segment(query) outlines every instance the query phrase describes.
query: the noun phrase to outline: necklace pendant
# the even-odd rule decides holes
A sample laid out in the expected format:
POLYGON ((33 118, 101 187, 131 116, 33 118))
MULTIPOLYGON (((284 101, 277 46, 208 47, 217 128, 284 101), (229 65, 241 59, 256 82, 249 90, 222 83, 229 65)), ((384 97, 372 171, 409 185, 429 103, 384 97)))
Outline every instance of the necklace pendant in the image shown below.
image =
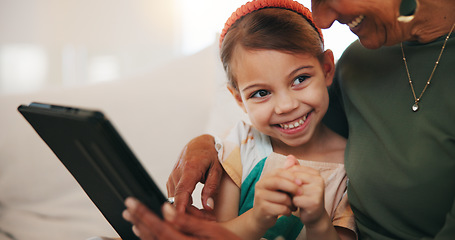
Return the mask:
POLYGON ((419 109, 418 103, 416 103, 412 106, 412 110, 415 112, 417 112, 419 109))

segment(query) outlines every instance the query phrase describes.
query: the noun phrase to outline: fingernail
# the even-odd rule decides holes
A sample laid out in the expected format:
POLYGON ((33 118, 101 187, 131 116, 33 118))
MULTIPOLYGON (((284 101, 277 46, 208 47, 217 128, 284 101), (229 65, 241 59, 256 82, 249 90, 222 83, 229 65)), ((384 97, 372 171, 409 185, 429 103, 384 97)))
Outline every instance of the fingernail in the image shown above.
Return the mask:
POLYGON ((129 209, 134 211, 137 207, 138 203, 137 200, 133 199, 135 198, 129 197, 125 200, 125 206, 129 209))
POLYGON ((122 217, 126 220, 129 221, 133 220, 132 219, 131 215, 128 210, 124 210, 122 213, 122 217))
POLYGON ((176 214, 176 210, 175 209, 171 204, 167 203, 165 203, 163 207, 163 215, 165 219, 165 220, 170 221, 172 222, 175 218, 176 214))
POLYGON ((207 204, 206 202, 207 207, 211 208, 209 209, 214 209, 214 201, 212 197, 211 197, 207 199, 207 204))
POLYGON ((140 232, 138 228, 134 225, 133 224, 132 229, 133 233, 138 237, 140 237, 140 232))

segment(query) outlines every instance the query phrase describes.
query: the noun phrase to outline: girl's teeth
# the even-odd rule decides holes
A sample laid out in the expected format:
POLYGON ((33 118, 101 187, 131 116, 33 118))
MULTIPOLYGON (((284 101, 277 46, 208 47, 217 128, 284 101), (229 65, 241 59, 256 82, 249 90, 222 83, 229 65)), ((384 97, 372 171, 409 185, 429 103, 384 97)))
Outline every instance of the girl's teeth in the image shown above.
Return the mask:
POLYGON ((301 125, 306 121, 307 117, 306 114, 303 118, 292 124, 293 123, 289 124, 279 124, 281 128, 286 129, 292 129, 297 127, 301 125))

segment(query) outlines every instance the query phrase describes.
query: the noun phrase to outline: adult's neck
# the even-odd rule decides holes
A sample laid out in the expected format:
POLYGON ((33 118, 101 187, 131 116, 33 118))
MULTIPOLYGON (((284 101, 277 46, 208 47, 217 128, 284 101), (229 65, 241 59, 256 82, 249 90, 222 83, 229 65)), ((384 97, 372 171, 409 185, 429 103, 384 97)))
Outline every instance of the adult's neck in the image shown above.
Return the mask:
POLYGON ((414 19, 409 23, 411 27, 410 30, 411 38, 407 40, 412 40, 417 41, 423 43, 431 42, 440 37, 449 33, 452 27, 455 22, 455 0, 417 0, 417 7, 414 19))

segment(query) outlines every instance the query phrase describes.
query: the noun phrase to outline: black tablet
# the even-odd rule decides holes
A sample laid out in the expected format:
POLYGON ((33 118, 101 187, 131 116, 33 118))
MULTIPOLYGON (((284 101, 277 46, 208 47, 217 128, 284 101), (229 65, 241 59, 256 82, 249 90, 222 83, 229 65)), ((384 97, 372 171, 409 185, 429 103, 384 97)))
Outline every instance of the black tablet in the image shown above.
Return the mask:
POLYGON ((125 208, 124 199, 130 196, 134 196, 146 205, 162 218, 161 205, 166 201, 165 197, 122 138, 111 123, 103 113, 99 111, 38 103, 18 106, 18 110, 25 118, 73 176, 89 197, 123 240, 138 239, 133 233, 131 224, 122 218, 122 213, 125 208))

